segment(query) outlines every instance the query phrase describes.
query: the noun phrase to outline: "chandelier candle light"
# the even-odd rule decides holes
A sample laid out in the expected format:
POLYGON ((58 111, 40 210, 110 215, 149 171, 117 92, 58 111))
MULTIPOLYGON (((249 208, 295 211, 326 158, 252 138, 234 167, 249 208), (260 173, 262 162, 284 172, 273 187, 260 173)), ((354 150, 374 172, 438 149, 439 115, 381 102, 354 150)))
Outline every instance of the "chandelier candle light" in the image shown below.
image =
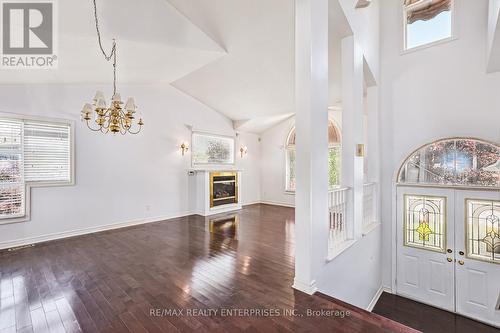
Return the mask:
POLYGON ((105 133, 111 132, 115 134, 119 133, 123 135, 128 134, 138 134, 141 130, 144 123, 140 117, 135 127, 133 123, 137 107, 134 98, 129 98, 124 106, 120 95, 116 90, 117 47, 116 41, 113 39, 111 51, 109 55, 106 54, 102 45, 97 12, 96 0, 93 0, 95 22, 99 46, 106 60, 109 61, 113 60, 113 95, 109 108, 107 105, 103 92, 97 91, 92 103, 86 103, 83 108, 82 113, 82 121, 85 121, 88 128, 93 131, 105 133), (93 117, 96 120, 92 121, 93 117), (136 127, 136 129, 131 128, 136 127))

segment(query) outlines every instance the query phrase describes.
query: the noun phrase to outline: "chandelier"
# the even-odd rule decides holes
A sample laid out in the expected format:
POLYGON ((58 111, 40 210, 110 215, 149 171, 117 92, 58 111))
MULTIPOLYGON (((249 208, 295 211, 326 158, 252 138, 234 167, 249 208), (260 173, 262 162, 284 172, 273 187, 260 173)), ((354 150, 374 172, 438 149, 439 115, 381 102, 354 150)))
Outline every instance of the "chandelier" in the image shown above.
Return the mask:
POLYGON ((97 91, 93 99, 92 103, 86 103, 81 111, 82 119, 90 130, 97 132, 101 132, 105 134, 109 132, 116 134, 119 133, 123 135, 128 134, 138 134, 141 130, 144 123, 141 117, 134 125, 137 108, 134 98, 129 98, 124 106, 120 95, 117 91, 116 86, 117 50, 116 40, 114 38, 109 56, 105 51, 102 45, 97 12, 96 0, 93 0, 94 15, 99 47, 107 62, 113 60, 113 93, 109 108, 104 95, 102 91, 97 91))

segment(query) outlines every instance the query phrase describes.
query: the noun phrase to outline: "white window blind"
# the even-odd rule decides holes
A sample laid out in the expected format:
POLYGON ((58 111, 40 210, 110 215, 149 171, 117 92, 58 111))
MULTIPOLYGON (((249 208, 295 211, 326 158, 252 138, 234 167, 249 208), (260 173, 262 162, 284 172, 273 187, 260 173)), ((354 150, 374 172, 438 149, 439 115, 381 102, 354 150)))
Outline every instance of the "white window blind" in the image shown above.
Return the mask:
POLYGON ((71 140, 70 126, 66 124, 55 124, 35 122, 25 122, 24 127, 24 164, 25 180, 28 182, 69 182, 71 179, 71 140))
POLYGON ((23 173, 22 134, 23 123, 19 121, 13 121, 0 119, 0 219, 19 217, 25 215, 25 194, 24 196, 25 187, 23 173))

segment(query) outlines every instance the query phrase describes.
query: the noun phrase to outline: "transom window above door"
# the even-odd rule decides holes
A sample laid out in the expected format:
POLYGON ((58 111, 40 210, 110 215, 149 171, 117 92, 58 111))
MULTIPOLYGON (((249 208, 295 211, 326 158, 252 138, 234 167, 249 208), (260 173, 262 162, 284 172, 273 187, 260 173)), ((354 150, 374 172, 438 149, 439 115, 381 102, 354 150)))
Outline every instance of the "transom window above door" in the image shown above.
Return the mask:
POLYGON ((414 184, 467 187, 484 187, 495 188, 500 187, 500 145, 476 139, 466 138, 452 138, 437 141, 426 145, 413 152, 405 161, 399 171, 398 178, 398 184, 414 184))

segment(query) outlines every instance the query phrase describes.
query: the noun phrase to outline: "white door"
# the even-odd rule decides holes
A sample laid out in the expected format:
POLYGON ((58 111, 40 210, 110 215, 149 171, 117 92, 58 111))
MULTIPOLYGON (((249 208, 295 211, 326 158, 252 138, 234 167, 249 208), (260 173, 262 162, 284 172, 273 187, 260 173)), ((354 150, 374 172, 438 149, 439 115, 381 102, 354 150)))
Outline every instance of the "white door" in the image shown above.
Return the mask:
POLYGON ((450 311, 455 311, 454 260, 453 254, 454 244, 454 190, 435 188, 426 188, 398 187, 397 248, 397 293, 404 296, 450 311))
POLYGON ((455 219, 456 223, 456 311, 461 314, 500 327, 500 191, 465 191, 457 190, 455 203, 456 207, 455 219))
POLYGON ((417 187, 398 187, 397 212, 397 293, 403 296, 475 319, 495 326, 500 327, 500 191, 475 191, 417 187))

